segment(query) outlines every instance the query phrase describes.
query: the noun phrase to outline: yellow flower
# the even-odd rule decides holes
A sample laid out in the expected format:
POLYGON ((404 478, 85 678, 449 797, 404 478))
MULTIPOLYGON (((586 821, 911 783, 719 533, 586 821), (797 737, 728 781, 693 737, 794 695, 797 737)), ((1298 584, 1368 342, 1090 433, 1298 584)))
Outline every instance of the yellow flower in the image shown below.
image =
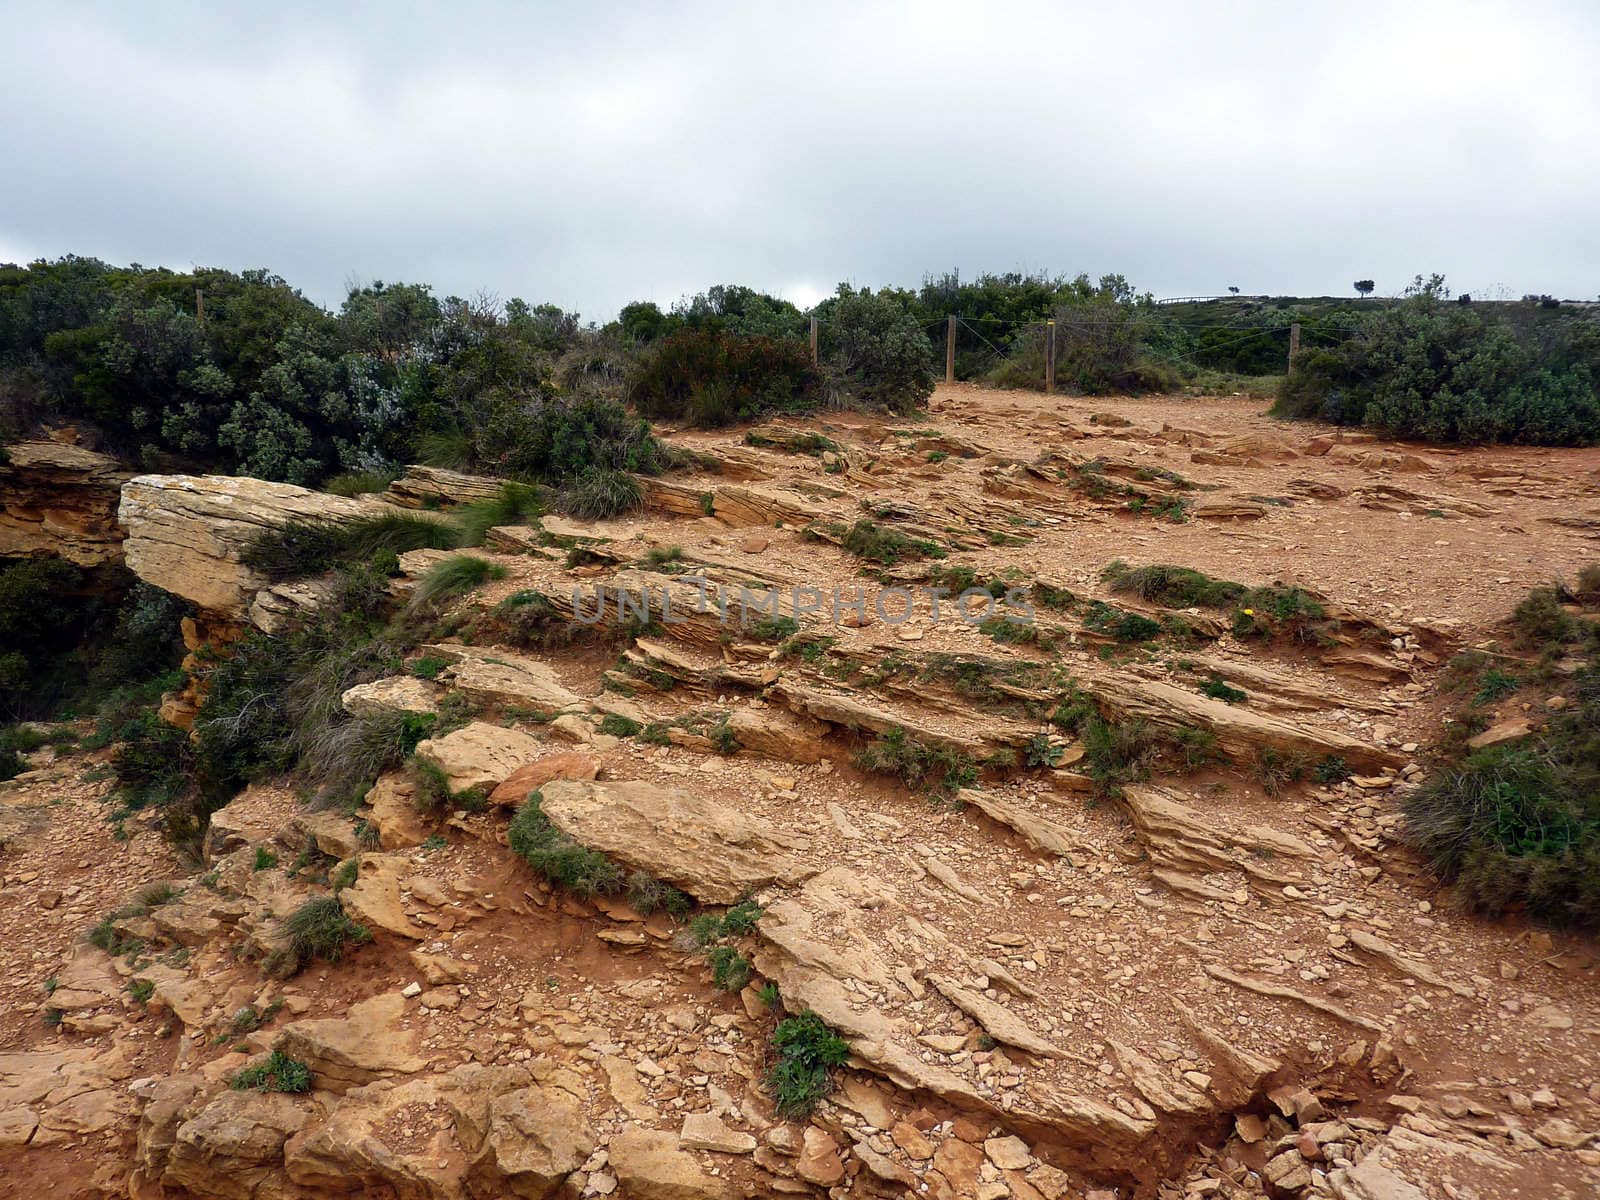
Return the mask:
POLYGON ((1254 616, 1255 614, 1253 609, 1249 608, 1244 608, 1242 611, 1245 615, 1250 616, 1254 616))

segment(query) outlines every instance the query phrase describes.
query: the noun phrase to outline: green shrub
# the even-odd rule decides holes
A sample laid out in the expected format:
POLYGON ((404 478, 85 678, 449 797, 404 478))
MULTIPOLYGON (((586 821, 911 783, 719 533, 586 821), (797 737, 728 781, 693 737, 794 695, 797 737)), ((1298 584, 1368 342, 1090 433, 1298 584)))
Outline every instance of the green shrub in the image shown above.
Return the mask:
POLYGON ((437 518, 397 509, 395 511, 342 522, 319 520, 292 521, 259 535, 244 551, 240 561, 270 579, 279 580, 320 574, 344 564, 367 561, 384 552, 396 554, 418 549, 454 549, 462 539, 458 528, 437 518))
POLYGON ((837 294, 818 307, 821 355, 834 388, 860 407, 882 409, 898 414, 913 414, 934 391, 936 360, 933 348, 918 319, 885 294, 841 286, 837 294))
MULTIPOLYGON (((1402 802, 1408 838, 1446 882, 1454 885, 1471 907, 1494 918, 1520 904, 1534 917, 1557 925, 1600 926, 1600 798, 1592 786, 1596 759, 1578 762, 1566 752, 1552 758, 1548 741, 1540 746, 1495 746, 1473 753, 1465 761, 1437 772, 1402 802)), ((1594 753, 1592 726, 1584 751, 1594 753)))
POLYGON ((1313 777, 1319 784, 1328 785, 1335 784, 1349 778, 1353 772, 1342 756, 1328 755, 1318 762, 1313 770, 1313 777))
POLYGON ((1048 734, 1036 734, 1030 737, 1026 750, 1025 759, 1026 766, 1032 769, 1052 768, 1058 765, 1064 754, 1063 748, 1051 739, 1048 734))
POLYGON ((643 729, 643 725, 639 722, 615 713, 606 713, 598 726, 601 733, 620 738, 629 738, 635 736, 643 729))
POLYGON ((408 667, 410 674, 417 678, 429 681, 436 680, 441 672, 451 665, 448 659, 431 656, 425 656, 412 661, 408 667))
POLYGON ((896 530, 878 525, 867 519, 860 519, 843 536, 842 547, 853 555, 887 566, 893 566, 903 561, 925 558, 944 558, 944 549, 932 541, 911 538, 896 530))
POLYGON ((694 909, 695 901, 693 897, 643 871, 633 871, 627 878, 626 900, 637 913, 647 917, 658 911, 663 911, 680 921, 694 909))
POLYGON ((1202 684, 1201 692, 1209 697, 1222 700, 1230 704, 1240 703, 1248 699, 1247 694, 1242 690, 1233 687, 1219 676, 1213 675, 1202 684))
POLYGON ((778 1114, 787 1119, 806 1119, 819 1101, 833 1090, 832 1070, 848 1060, 850 1048, 813 1010, 807 1009, 777 1024, 771 1039, 776 1059, 765 1080, 766 1090, 773 1097, 778 1114))
POLYGON ((436 607, 473 590, 489 581, 504 578, 507 570, 502 565, 474 555, 461 554, 442 560, 431 567, 416 586, 408 606, 413 612, 436 607))
POLYGON ((1225 580, 1215 579, 1193 569, 1161 564, 1132 568, 1119 561, 1110 565, 1102 575, 1114 593, 1134 595, 1146 601, 1170 608, 1226 608, 1238 601, 1248 590, 1244 585, 1225 580))
POLYGON ((256 847, 253 870, 257 872, 275 868, 279 865, 279 859, 276 854, 264 847, 256 847))
POLYGON ((810 361, 809 349, 800 341, 756 335, 738 335, 715 329, 685 330, 661 341, 642 359, 627 381, 627 398, 642 416, 681 422, 701 428, 718 427, 779 414, 802 414, 816 410, 824 400, 823 380, 810 361))
POLYGON ((337 899, 329 896, 308 899, 281 923, 286 939, 286 958, 280 962, 291 974, 315 959, 336 962, 341 960, 347 948, 369 942, 372 936, 367 928, 353 921, 345 912, 337 899))
POLYGON ((1596 337, 1586 321, 1539 322, 1512 308, 1488 316, 1476 306, 1444 305, 1434 283, 1403 304, 1373 308, 1358 317, 1355 333, 1332 347, 1310 349, 1296 358, 1281 387, 1273 414, 1372 427, 1392 437, 1451 443, 1517 442, 1544 445, 1590 445, 1600 440, 1600 397, 1596 391, 1596 337))
POLYGON ((707 951, 706 958, 712 969, 714 986, 726 991, 739 991, 749 983, 753 973, 751 963, 730 946, 714 946, 707 951))
POLYGON ((594 468, 579 475, 560 491, 558 502, 562 511, 580 520, 608 519, 636 511, 644 505, 643 491, 637 480, 625 471, 612 468, 594 468))
POLYGON ((461 531, 460 544, 464 546, 483 546, 490 528, 523 525, 540 518, 545 510, 542 493, 535 487, 517 482, 509 482, 502 485, 498 493, 492 498, 462 506, 453 515, 461 531))
POLYGON ((535 791, 513 817, 508 830, 511 849, 534 870, 553 884, 581 896, 617 893, 625 889, 626 879, 620 868, 603 854, 584 847, 554 827, 542 811, 542 796, 535 791))
POLYGON ((1160 623, 1144 616, 1119 609, 1099 601, 1091 603, 1083 618, 1084 627, 1125 644, 1146 641, 1159 636, 1163 629, 1160 623))
POLYGON ((250 1090, 293 1094, 304 1093, 311 1089, 312 1074, 307 1064, 288 1056, 281 1050, 274 1050, 265 1062, 240 1070, 229 1083, 233 1090, 250 1090))
POLYGON ((780 642, 792 637, 799 631, 799 623, 793 617, 777 617, 762 620, 745 628, 746 635, 757 641, 768 642, 780 642))
POLYGON ((903 728, 896 727, 876 736, 874 740, 861 748, 856 757, 856 764, 863 770, 899 776, 909 789, 927 786, 939 792, 950 793, 973 785, 977 778, 977 765, 970 757, 947 747, 929 747, 909 737, 903 728))

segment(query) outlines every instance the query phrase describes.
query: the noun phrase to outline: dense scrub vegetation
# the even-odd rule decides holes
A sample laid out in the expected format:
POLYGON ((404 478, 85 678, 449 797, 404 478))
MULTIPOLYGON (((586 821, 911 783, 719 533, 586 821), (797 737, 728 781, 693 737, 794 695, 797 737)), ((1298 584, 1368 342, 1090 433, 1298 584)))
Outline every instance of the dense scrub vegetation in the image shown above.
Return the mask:
POLYGON ((1283 383, 1274 412, 1281 416, 1319 419, 1342 425, 1361 425, 1394 437, 1449 443, 1511 442, 1544 445, 1591 445, 1600 439, 1600 323, 1570 312, 1554 314, 1540 303, 1497 305, 1491 314, 1479 306, 1450 302, 1437 276, 1400 305, 1373 308, 1360 315, 1343 341, 1302 351, 1283 383))
POLYGON ((1514 642, 1523 664, 1471 650, 1452 663, 1447 683, 1466 697, 1440 765, 1404 804, 1408 838, 1470 907, 1493 917, 1517 908, 1548 923, 1600 929, 1600 567, 1585 570, 1576 588, 1560 585, 1534 590, 1513 613, 1514 642), (1561 696, 1559 707, 1535 706, 1549 716, 1532 735, 1472 750, 1467 739, 1487 726, 1491 712, 1501 701, 1516 697, 1525 685, 1540 699, 1561 696))

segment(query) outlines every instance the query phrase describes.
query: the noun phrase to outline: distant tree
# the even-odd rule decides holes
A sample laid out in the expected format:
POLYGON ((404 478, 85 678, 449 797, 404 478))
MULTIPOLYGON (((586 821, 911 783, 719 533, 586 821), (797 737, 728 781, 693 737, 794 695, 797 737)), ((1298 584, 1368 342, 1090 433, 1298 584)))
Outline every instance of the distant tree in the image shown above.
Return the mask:
POLYGON ((1240 288, 1237 286, 1230 285, 1227 290, 1232 294, 1237 296, 1240 292, 1240 288))
POLYGON ((1354 289, 1360 296, 1365 297, 1371 294, 1375 289, 1375 282, 1370 279, 1356 280, 1353 285, 1354 289))

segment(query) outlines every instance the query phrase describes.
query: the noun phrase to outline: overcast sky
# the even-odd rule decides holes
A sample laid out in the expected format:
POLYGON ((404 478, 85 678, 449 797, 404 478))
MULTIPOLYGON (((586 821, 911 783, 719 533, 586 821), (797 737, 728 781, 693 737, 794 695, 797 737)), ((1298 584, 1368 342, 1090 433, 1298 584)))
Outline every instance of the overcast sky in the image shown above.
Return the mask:
POLYGON ((1289 5, 1273 2, 964 3, 356 3, 0 2, 0 261, 83 253, 122 263, 273 268, 318 301, 336 306, 349 280, 425 280, 441 293, 523 296, 604 320, 630 299, 669 301, 717 282, 744 282, 808 305, 839 282, 915 284, 937 270, 1120 273, 1159 296, 1244 292, 1343 294, 1361 276, 1390 294, 1417 272, 1444 271, 1457 291, 1600 295, 1600 1, 1289 5))

